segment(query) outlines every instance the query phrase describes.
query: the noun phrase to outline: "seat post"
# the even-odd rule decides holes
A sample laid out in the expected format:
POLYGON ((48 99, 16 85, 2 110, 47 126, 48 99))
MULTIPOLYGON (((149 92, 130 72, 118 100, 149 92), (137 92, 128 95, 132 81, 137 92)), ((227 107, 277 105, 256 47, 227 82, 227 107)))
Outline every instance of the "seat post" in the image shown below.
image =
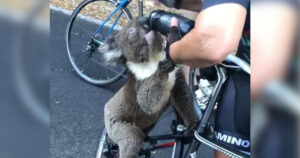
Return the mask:
POLYGON ((143 0, 138 0, 138 13, 139 17, 142 17, 143 15, 143 0))

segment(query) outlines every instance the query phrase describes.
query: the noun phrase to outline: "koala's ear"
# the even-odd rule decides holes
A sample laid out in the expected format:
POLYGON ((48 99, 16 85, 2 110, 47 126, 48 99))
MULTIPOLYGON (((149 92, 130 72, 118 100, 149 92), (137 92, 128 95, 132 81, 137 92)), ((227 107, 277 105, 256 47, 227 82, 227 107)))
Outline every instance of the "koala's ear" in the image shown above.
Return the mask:
POLYGON ((128 39, 130 40, 134 40, 134 38, 137 34, 137 29, 133 27, 132 27, 128 28, 129 29, 125 32, 128 34, 128 39))
POLYGON ((101 61, 108 65, 115 65, 119 63, 123 60, 122 52, 120 47, 116 39, 117 39, 115 35, 114 37, 109 37, 102 45, 98 47, 98 51, 101 55, 101 61))

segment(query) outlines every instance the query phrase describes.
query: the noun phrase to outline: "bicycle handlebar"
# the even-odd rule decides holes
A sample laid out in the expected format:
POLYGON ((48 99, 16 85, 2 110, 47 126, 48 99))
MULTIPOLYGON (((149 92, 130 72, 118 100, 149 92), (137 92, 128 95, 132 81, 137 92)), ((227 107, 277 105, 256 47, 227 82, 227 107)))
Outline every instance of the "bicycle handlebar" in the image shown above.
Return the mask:
POLYGON ((232 62, 233 63, 240 67, 241 69, 250 75, 251 74, 250 65, 246 62, 240 58, 233 54, 229 54, 226 59, 226 61, 232 62))

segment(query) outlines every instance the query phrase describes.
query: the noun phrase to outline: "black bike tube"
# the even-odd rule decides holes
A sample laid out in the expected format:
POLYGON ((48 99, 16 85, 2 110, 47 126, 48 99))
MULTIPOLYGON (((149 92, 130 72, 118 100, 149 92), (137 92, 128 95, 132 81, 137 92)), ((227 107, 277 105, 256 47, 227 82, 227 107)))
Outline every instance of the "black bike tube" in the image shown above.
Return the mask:
POLYGON ((161 135, 153 136, 149 136, 144 140, 147 142, 155 141, 160 140, 166 140, 177 139, 181 139, 188 138, 187 136, 183 134, 178 134, 179 133, 175 134, 171 134, 161 135))
POLYGON ((143 0, 138 0, 138 13, 139 17, 142 17, 143 15, 143 0))
POLYGON ((172 158, 182 158, 183 153, 184 145, 181 139, 177 139, 175 143, 175 151, 173 151, 174 153, 172 154, 174 154, 172 158))

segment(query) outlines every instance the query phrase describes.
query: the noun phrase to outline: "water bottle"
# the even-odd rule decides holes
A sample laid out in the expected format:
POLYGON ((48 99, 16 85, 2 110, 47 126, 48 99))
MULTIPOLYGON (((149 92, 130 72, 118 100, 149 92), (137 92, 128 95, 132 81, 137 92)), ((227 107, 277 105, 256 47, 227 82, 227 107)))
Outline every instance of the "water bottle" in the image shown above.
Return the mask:
POLYGON ((168 34, 170 27, 171 18, 174 17, 178 19, 179 23, 179 28, 181 35, 182 36, 183 36, 189 32, 194 26, 195 22, 194 21, 179 15, 161 10, 155 10, 149 15, 148 19, 148 23, 149 25, 152 29, 157 31, 166 36, 168 34))

